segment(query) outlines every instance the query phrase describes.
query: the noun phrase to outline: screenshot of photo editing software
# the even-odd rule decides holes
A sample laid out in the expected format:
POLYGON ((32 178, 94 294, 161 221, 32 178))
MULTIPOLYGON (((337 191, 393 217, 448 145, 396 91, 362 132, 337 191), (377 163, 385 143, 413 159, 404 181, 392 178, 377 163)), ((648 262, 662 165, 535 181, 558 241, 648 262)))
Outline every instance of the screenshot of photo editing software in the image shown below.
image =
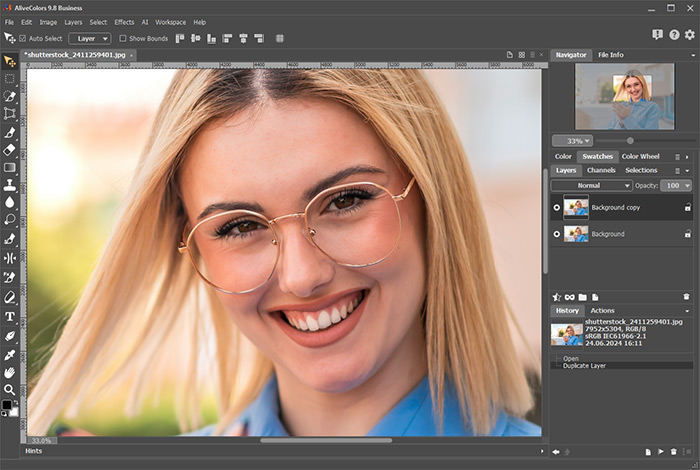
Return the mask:
POLYGON ((699 209, 700 107, 700 1, 413 0, 39 1, 0 3, 1 156, 0 465, 3 469, 569 469, 699 469, 700 447, 699 209))

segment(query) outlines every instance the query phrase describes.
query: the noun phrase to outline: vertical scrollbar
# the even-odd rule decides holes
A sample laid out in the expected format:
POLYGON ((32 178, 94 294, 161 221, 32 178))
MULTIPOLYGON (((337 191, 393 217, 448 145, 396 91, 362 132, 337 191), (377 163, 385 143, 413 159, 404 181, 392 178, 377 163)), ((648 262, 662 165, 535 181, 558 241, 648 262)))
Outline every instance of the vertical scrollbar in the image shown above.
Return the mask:
POLYGON ((548 242, 549 230, 549 202, 548 179, 548 169, 543 169, 542 192, 542 201, 543 205, 542 222, 542 245, 542 266, 543 274, 548 274, 548 250, 549 246, 548 242))

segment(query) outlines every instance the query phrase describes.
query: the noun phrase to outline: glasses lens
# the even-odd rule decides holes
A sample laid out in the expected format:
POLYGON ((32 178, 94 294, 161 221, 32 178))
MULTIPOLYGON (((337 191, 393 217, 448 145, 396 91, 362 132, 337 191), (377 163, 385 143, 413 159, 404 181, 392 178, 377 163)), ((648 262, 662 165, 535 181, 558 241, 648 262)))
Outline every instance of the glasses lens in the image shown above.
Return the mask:
POLYGON ((275 234, 266 220, 246 211, 234 211, 220 214, 199 224, 192 233, 189 240, 190 256, 201 275, 217 288, 233 293, 245 292, 256 288, 265 283, 272 273, 278 256, 278 245, 274 243, 275 234))
POLYGON ((390 193, 381 187, 370 184, 346 185, 323 192, 313 200, 307 211, 307 221, 310 231, 310 237, 317 247, 339 263, 350 266, 367 266, 383 260, 393 251, 399 239, 401 228, 400 217, 397 206, 390 193))

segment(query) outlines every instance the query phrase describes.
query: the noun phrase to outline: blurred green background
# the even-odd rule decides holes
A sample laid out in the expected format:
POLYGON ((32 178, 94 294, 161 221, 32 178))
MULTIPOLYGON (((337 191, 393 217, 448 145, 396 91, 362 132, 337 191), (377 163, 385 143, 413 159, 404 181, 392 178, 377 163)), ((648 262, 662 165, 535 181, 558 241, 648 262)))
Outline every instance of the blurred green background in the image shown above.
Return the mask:
MULTIPOLYGON (((29 388, 50 357, 61 330, 74 308, 113 226, 115 212, 125 192, 161 98, 174 72, 158 70, 131 71, 103 70, 28 70, 28 77, 28 212, 28 374, 29 388)), ((84 408, 75 418, 60 417, 54 425, 81 428, 98 435, 172 435, 180 433, 175 414, 175 397, 172 388, 165 387, 145 400, 143 410, 130 418, 124 409, 125 393, 99 398, 92 408, 84 408)), ((205 421, 217 421, 213 398, 205 402, 205 421)))

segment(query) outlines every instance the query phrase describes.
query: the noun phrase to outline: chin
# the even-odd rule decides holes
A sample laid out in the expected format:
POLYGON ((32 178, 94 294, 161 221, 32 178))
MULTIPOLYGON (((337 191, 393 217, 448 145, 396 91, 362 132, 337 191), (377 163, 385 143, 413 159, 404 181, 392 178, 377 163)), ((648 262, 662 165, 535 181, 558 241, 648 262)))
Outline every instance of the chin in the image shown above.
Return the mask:
POLYGON ((348 357, 348 360, 334 361, 321 361, 316 369, 311 366, 306 367, 303 371, 297 371, 296 376, 310 388, 319 392, 326 393, 342 393, 352 390, 362 384, 371 377, 374 371, 365 361, 359 360, 353 360, 348 357))

